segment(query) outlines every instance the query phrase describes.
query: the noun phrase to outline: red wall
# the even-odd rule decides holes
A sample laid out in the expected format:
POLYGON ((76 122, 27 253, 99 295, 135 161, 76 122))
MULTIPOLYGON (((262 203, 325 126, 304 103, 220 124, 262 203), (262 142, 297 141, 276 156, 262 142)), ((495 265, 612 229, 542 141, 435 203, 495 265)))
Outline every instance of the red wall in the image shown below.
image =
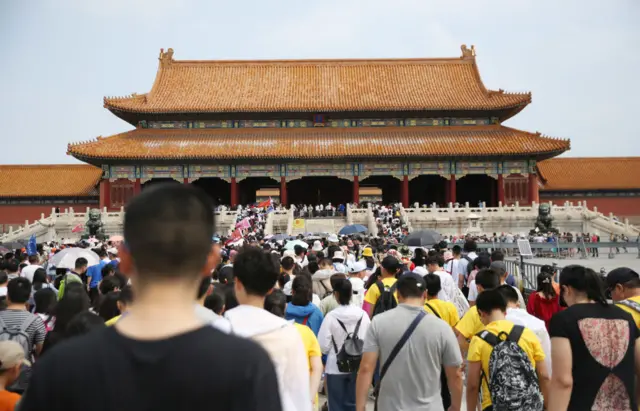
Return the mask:
POLYGON ((575 197, 557 198, 559 197, 548 198, 544 196, 544 192, 540 192, 540 196, 541 202, 553 201, 554 204, 559 205, 563 205, 566 201, 573 202, 575 206, 580 201, 587 201, 587 206, 591 211, 595 207, 597 207, 598 211, 606 215, 612 213, 619 217, 625 217, 636 220, 640 217, 640 197, 575 197))
POLYGON ((85 212, 87 207, 97 208, 99 204, 75 204, 71 205, 67 204, 47 204, 45 205, 0 205, 0 232, 8 231, 8 226, 11 225, 13 226, 24 225, 25 220, 29 220, 30 223, 41 218, 41 213, 44 213, 46 217, 50 215, 53 207, 59 206, 61 213, 67 208, 72 207, 75 212, 85 212))

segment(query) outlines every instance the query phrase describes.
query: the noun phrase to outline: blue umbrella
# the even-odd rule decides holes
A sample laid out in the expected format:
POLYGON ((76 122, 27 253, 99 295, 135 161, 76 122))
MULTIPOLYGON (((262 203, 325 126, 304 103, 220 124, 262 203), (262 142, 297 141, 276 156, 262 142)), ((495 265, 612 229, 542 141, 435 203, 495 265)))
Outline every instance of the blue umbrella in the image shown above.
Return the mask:
POLYGON ((348 225, 342 228, 339 232, 340 235, 349 235, 359 233, 364 233, 368 231, 366 227, 362 225, 358 224, 353 224, 355 225, 348 225))

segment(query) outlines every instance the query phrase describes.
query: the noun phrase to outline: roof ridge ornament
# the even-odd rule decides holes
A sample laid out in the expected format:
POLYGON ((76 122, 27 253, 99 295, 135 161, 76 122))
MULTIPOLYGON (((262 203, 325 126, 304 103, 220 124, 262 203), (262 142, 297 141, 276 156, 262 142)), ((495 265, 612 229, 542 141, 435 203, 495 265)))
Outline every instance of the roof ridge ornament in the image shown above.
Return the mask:
POLYGON ((476 54, 475 47, 473 44, 469 49, 464 43, 462 46, 461 44, 461 50, 462 52, 461 59, 468 59, 475 58, 476 54))
POLYGON ((174 61, 173 58, 173 54, 174 52, 172 48, 168 48, 167 53, 166 51, 165 53, 163 48, 161 48, 159 58, 161 65, 170 64, 174 61))

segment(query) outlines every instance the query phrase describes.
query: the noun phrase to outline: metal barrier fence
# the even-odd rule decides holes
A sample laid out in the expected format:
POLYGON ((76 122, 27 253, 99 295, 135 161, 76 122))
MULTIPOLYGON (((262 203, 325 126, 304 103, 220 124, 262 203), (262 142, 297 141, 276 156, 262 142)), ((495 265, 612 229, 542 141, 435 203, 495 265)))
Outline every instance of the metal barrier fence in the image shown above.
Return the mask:
MULTIPOLYGON (((640 258, 640 244, 636 242, 610 242, 588 243, 564 243, 530 243, 531 249, 534 255, 559 259, 575 257, 587 259, 600 255, 607 255, 609 259, 614 259, 617 254, 629 252, 633 249, 637 250, 637 258, 640 258)), ((537 276, 545 264, 529 262, 519 254, 519 249, 517 243, 478 243, 478 249, 490 251, 501 250, 507 255, 505 262, 508 272, 515 275, 521 282, 521 286, 527 294, 537 289, 537 276), (517 259, 510 259, 509 256, 515 256, 517 259)), ((552 264, 557 282, 560 271, 565 267, 556 263, 552 264)))

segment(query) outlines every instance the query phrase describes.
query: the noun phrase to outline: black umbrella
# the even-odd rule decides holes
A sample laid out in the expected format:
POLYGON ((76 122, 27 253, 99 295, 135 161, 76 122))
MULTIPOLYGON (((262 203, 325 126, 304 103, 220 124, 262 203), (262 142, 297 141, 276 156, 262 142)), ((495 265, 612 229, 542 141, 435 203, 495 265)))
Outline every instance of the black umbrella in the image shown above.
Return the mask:
POLYGON ((403 243, 409 246, 418 247, 428 246, 432 246, 440 242, 441 236, 440 234, 432 230, 420 230, 411 233, 402 240, 403 243))
POLYGON ((11 250, 20 249, 26 246, 21 242, 17 241, 13 241, 11 242, 0 243, 0 246, 7 248, 11 250))

